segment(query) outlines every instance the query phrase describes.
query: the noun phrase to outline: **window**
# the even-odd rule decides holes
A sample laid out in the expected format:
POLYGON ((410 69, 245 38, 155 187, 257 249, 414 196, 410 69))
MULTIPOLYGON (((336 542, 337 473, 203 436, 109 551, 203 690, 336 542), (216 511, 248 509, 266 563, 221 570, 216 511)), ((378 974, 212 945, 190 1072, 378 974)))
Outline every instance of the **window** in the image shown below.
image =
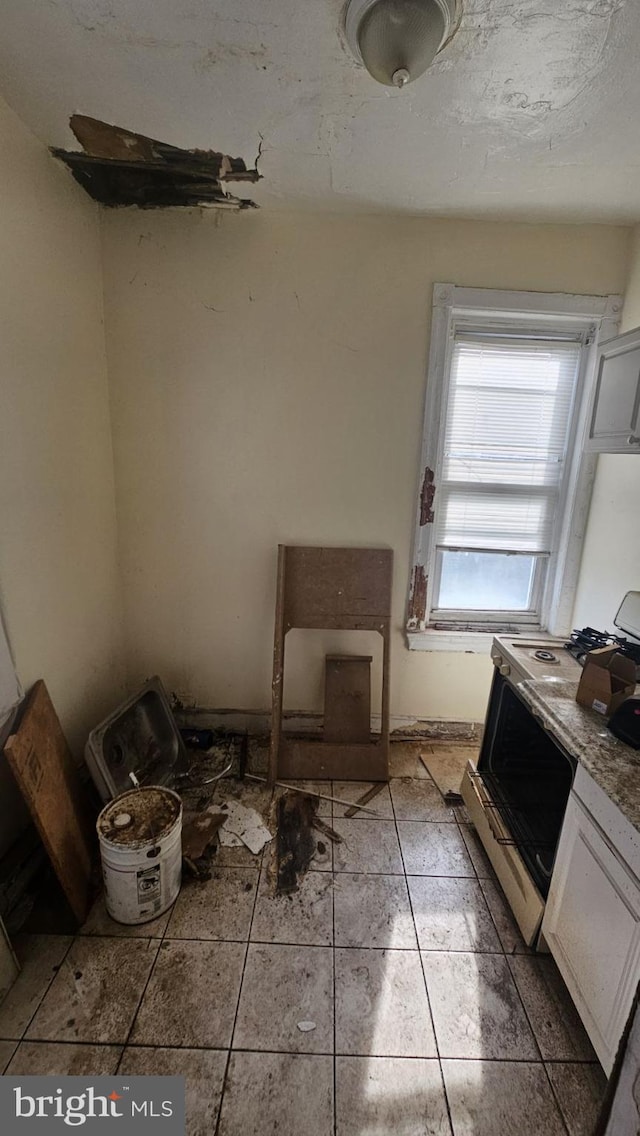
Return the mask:
MULTIPOLYGON (((597 339, 615 334, 619 297, 582 297, 460 289, 449 285, 436 285, 426 409, 423 473, 408 621, 409 646, 427 649, 445 645, 468 650, 456 637, 503 631, 549 630, 558 634, 568 631, 584 526, 594 471, 593 457, 582 454, 582 438, 597 339)), ((486 638, 476 648, 485 650, 486 638)))

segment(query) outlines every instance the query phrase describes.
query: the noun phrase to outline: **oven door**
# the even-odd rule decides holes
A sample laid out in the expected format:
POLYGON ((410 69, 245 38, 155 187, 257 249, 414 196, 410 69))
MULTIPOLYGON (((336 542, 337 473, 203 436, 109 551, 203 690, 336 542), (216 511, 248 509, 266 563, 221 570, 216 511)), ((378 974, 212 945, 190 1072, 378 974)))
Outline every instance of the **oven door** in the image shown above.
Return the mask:
POLYGON ((482 746, 477 771, 471 767, 465 776, 462 791, 465 802, 525 939, 530 945, 535 938, 542 916, 569 794, 575 770, 575 764, 534 717, 514 687, 497 670, 494 675, 482 746))
POLYGON ((461 792, 471 820, 494 869, 525 941, 531 947, 536 941, 544 912, 545 902, 531 877, 510 833, 501 818, 500 813, 483 782, 482 774, 469 762, 462 781, 461 792))

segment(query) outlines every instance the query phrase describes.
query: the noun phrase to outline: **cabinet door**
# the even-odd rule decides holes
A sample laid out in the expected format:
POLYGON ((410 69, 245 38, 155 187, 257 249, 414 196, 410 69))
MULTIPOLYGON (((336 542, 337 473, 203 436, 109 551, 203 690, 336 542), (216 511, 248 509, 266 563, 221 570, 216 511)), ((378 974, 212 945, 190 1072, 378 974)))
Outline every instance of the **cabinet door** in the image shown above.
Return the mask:
POLYGON ((640 975, 640 882, 611 848, 603 834, 572 792, 567 809, 542 928, 543 934, 560 970, 599 1058, 607 1074, 611 1071, 618 1043, 630 1010, 640 975))
POLYGON ((591 413, 588 439, 585 448, 592 452, 640 452, 639 420, 640 406, 640 329, 636 329, 603 343, 598 356, 594 396, 591 413))

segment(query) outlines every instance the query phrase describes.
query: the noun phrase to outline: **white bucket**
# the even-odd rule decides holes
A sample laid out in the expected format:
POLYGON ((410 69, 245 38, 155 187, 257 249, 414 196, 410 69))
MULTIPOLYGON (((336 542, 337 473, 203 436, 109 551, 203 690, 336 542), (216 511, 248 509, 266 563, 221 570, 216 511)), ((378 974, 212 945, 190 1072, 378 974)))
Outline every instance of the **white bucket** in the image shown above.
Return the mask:
POLYGON ((126 924, 140 924, 156 918, 172 905, 180 891, 182 856, 181 840, 182 822, 182 803, 179 796, 171 790, 156 786, 130 790, 113 799, 100 813, 96 824, 100 845, 107 911, 114 920, 126 924))

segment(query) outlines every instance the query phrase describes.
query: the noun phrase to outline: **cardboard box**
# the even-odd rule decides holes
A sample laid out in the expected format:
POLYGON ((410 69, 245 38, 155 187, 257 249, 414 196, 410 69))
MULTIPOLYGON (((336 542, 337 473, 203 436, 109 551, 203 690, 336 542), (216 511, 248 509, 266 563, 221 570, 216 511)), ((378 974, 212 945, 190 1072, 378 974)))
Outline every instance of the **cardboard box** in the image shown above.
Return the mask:
POLYGON ((636 664, 630 659, 621 654, 615 646, 593 649, 587 656, 579 683, 575 701, 586 707, 607 716, 611 715, 624 700, 635 693, 636 679, 636 664))

